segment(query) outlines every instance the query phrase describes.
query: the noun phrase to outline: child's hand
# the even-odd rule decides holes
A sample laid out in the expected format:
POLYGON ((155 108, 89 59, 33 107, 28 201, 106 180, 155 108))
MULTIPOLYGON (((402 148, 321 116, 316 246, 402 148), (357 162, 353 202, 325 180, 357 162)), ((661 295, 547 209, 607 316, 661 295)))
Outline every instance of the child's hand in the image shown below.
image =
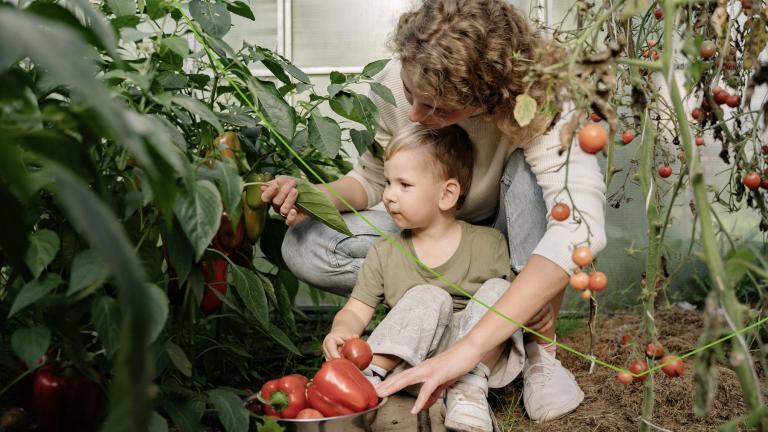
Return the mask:
POLYGON ((333 331, 326 336, 323 342, 323 350, 326 360, 330 360, 336 358, 341 358, 340 349, 346 340, 357 336, 352 334, 347 334, 340 332, 333 332, 333 331))

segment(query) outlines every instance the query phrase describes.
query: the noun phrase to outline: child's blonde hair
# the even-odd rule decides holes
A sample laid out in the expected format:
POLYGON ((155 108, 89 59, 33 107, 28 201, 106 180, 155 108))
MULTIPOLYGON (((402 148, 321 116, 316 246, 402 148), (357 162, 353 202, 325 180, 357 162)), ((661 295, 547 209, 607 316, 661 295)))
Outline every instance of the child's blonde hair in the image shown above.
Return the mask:
POLYGON ((418 124, 410 124, 395 135, 387 146, 384 153, 384 162, 388 161, 397 153, 406 150, 420 149, 427 151, 432 162, 433 172, 438 180, 456 179, 460 187, 460 192, 456 208, 461 208, 471 187, 474 159, 474 148, 466 132, 459 126, 453 125, 438 129, 430 129, 418 124))

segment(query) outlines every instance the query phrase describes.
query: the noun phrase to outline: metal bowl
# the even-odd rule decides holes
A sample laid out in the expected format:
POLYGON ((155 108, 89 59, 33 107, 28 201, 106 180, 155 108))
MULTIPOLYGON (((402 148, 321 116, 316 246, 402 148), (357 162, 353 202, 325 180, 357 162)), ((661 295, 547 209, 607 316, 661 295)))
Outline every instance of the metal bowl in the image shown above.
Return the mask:
POLYGON ((284 428, 285 432, 371 432, 373 424, 380 408, 386 403, 388 399, 384 397, 376 407, 353 414, 319 419, 278 419, 279 424, 284 428))

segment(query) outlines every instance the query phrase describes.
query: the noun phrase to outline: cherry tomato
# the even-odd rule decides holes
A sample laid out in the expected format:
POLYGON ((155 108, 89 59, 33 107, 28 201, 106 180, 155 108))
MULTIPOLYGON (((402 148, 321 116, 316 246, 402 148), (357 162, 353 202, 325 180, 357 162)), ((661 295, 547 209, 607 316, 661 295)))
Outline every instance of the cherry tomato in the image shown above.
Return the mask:
POLYGON ((324 418, 323 414, 319 411, 315 409, 311 408, 305 408, 298 412, 295 418, 298 419, 315 419, 324 418))
POLYGON ((712 88, 711 92, 713 96, 718 93, 719 93, 724 90, 719 86, 716 86, 712 88))
POLYGON ((667 376, 672 377, 678 377, 683 375, 684 371, 684 365, 683 361, 676 356, 672 355, 667 355, 660 360, 660 364, 662 364, 662 370, 667 376))
POLYGON ((584 246, 579 246, 574 249, 572 255, 572 259, 575 264, 580 267, 584 267, 591 263, 593 259, 593 255, 591 251, 588 247, 584 246))
POLYGON ((634 140, 635 136, 634 132, 630 130, 625 130, 627 131, 624 131, 621 137, 622 140, 624 144, 629 144, 634 140))
POLYGON ((744 176, 742 181, 744 185, 748 188, 752 190, 757 190, 760 186, 761 180, 760 175, 756 172, 750 172, 744 176))
POLYGON ((729 95, 726 100, 726 103, 728 107, 734 108, 738 107, 741 103, 741 99, 739 95, 729 95))
POLYGON ((768 155, 768 145, 763 145, 761 148, 762 154, 764 155, 768 155))
POLYGON ((752 0, 741 0, 741 5, 742 9, 747 10, 753 9, 752 8, 752 0))
POLYGON ((667 164, 663 164, 665 165, 661 165, 658 169, 658 173, 660 177, 665 178, 671 176, 672 172, 672 167, 667 164))
POLYGON ((660 57, 660 55, 658 51, 653 51, 652 55, 652 59, 655 61, 658 61, 660 57))
POLYGON ((654 15, 657 20, 661 20, 663 17, 663 10, 659 7, 657 7, 654 11, 654 15))
POLYGON ((736 69, 736 63, 732 61, 727 61, 724 63, 724 67, 727 69, 732 70, 736 69))
POLYGON ((695 145, 698 146, 703 146, 705 143, 704 138, 701 136, 696 136, 695 139, 695 145))
POLYGON ((642 56, 644 58, 649 58, 650 54, 650 53, 649 49, 645 49, 644 51, 643 49, 642 56))
POLYGON ((654 39, 649 39, 647 42, 647 46, 650 48, 654 47, 657 43, 658 42, 654 39))
POLYGON ((590 113, 590 118, 593 122, 598 123, 603 120, 602 116, 594 112, 590 113))
POLYGON ((696 120, 700 120, 702 115, 702 111, 699 107, 695 108, 691 111, 691 117, 696 120))
POLYGON ((589 300, 592 298, 592 294, 591 290, 587 289, 583 291, 582 291, 580 295, 580 298, 584 300, 589 300))
POLYGON ((657 359, 664 356, 665 351, 662 345, 658 342, 652 342, 647 345, 646 350, 646 355, 652 358, 657 359))
POLYGON ((700 54, 703 59, 709 59, 715 54, 716 48, 715 44, 709 40, 704 40, 700 48, 700 54))
POLYGON ((623 333, 620 338, 619 340, 619 344, 622 346, 628 346, 631 340, 630 335, 627 333, 623 333))
POLYGON ((589 275, 589 283, 588 285, 590 290, 594 292, 599 292, 603 290, 607 285, 608 281, 606 276, 603 272, 597 271, 589 275))
MULTIPOLYGON (((648 367, 647 363, 643 360, 638 359, 634 359, 630 364, 629 370, 633 375, 638 375, 646 371, 648 367)), ((647 374, 640 376, 633 376, 634 380, 639 381, 643 381, 647 378, 647 374)))
POLYGON ((713 94, 713 98, 716 103, 720 105, 725 104, 730 95, 727 91, 723 90, 720 91, 720 92, 713 94))
POLYGON ((634 378, 630 373, 626 372, 620 372, 617 374, 617 378, 619 382, 625 385, 627 385, 631 384, 634 380, 634 378))
POLYGON ((558 221, 562 221, 568 218, 570 214, 570 209, 568 205, 564 203, 557 203, 551 210, 551 214, 552 218, 558 221))
POLYGON ((371 362, 373 355, 371 348, 367 342, 359 338, 355 337, 345 341, 341 349, 341 356, 352 362, 361 370, 365 369, 371 362))
POLYGON ((589 282, 590 278, 588 274, 584 272, 576 272, 571 276, 570 281, 570 285, 575 289, 581 291, 585 290, 589 286, 589 282))
POLYGON ((603 127, 595 124, 588 124, 581 128, 578 135, 579 146, 587 153, 594 154, 603 149, 608 141, 607 133, 603 127))
POLYGON ((761 180, 760 188, 761 187, 763 189, 768 190, 768 179, 765 178, 761 180))

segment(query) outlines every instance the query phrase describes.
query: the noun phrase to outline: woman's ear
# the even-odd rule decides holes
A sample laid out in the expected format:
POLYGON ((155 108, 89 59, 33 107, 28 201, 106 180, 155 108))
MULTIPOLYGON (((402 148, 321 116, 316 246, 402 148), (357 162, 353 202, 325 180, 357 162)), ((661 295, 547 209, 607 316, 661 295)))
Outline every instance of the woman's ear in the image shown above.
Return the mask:
POLYGON ((439 206, 440 210, 444 211, 448 211, 455 208, 458 202, 461 190, 461 188, 457 180, 452 178, 445 181, 443 185, 441 196, 439 202, 439 206))

